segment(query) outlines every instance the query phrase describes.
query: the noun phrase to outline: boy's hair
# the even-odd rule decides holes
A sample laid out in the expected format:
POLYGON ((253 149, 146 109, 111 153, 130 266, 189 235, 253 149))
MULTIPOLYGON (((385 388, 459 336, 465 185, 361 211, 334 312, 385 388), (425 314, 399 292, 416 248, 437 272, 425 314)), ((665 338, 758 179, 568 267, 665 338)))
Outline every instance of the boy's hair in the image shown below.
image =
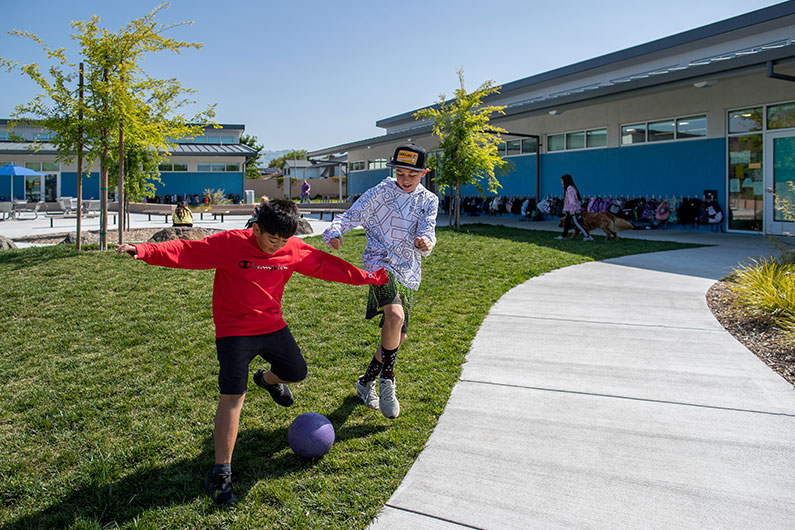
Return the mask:
POLYGON ((297 231, 300 215, 297 205, 293 201, 278 199, 271 199, 260 206, 257 210, 256 222, 262 231, 282 237, 288 238, 294 235, 297 231))

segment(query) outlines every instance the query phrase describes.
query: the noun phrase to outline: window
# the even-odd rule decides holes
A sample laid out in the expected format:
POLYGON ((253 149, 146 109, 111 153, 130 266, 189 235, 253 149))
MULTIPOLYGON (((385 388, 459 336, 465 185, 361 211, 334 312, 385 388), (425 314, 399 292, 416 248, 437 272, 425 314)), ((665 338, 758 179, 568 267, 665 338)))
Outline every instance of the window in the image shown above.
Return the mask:
POLYGON ((565 149, 565 134, 558 134, 554 135, 547 135, 547 151, 551 152, 556 151, 560 151, 565 149))
POLYGON ((225 171, 228 172, 236 172, 240 171, 240 164, 236 163, 227 163, 225 166, 225 171))
POLYGON ((647 124, 648 134, 648 142, 672 140, 675 138, 675 124, 674 120, 665 120, 663 121, 651 122, 647 124))
POLYGON ((746 132, 761 131, 763 127, 763 107, 756 107, 754 108, 743 109, 729 112, 728 120, 729 122, 728 133, 741 133, 746 132))
POLYGON ((566 133, 566 149, 580 149, 585 147, 585 133, 581 131, 580 132, 566 133))
POLYGON ((370 170, 387 168, 386 167, 387 161, 386 159, 375 159, 369 161, 369 168, 370 170))
POLYGON ((210 172, 211 170, 211 164, 205 163, 201 163, 197 164, 197 171, 200 172, 210 172))
POLYGON ((597 129, 595 130, 591 130, 586 132, 586 147, 590 148, 593 147, 603 147, 607 145, 607 129, 597 129))
POLYGON ((28 169, 31 169, 35 171, 48 172, 55 172, 60 171, 59 163, 55 162, 26 162, 24 166, 28 169))
POLYGON ((701 137, 705 137, 707 134, 707 124, 705 115, 704 115, 681 118, 676 120, 676 138, 679 139, 701 137))
POLYGON ((606 128, 579 131, 574 131, 562 134, 548 135, 547 140, 547 152, 566 150, 573 150, 606 146, 607 132, 606 128))
POLYGON ((227 164, 221 163, 214 163, 212 164, 211 165, 211 171, 214 172, 221 172, 225 171, 226 165, 227 164))
POLYGON ((506 152, 507 156, 516 155, 521 154, 521 140, 511 140, 506 142, 506 152))
POLYGON ((349 163, 350 169, 350 171, 361 171, 365 169, 365 161, 353 161, 349 163))
POLYGON ((622 126, 621 131, 621 145, 627 145, 646 142, 646 128, 645 124, 635 124, 622 126))
POLYGON ((9 134, 5 132, 0 132, 0 140, 8 140, 9 138, 9 134))
POLYGON ((767 125, 768 129, 774 129, 795 127, 795 102, 783 104, 768 106, 767 113, 767 125))
POLYGON ((169 163, 160 163, 158 167, 159 171, 163 172, 166 171, 172 171, 173 169, 173 164, 169 163))
POLYGON ((187 163, 174 163, 173 166, 173 171, 178 172, 188 171, 188 167, 187 163))
POLYGON ((538 139, 534 138, 521 139, 521 149, 522 153, 538 153, 538 139))
POLYGON ((220 143, 223 144, 234 144, 235 142, 235 138, 230 136, 221 136, 220 139, 220 143))
POLYGON ((500 142, 502 143, 497 144, 497 154, 500 156, 505 156, 507 147, 505 142, 500 142))
POLYGON ((705 137, 707 136, 707 115, 697 115, 643 123, 629 124, 621 126, 621 145, 631 145, 648 142, 653 142, 705 137))

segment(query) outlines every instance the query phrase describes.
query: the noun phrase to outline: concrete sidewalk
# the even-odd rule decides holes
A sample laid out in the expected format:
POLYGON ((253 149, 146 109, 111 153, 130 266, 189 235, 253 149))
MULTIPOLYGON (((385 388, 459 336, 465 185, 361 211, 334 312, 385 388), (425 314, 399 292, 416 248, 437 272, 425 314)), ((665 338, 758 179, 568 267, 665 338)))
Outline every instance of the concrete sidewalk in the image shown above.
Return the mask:
MULTIPOLYGON (((621 236, 699 242, 718 246, 632 256, 568 267, 534 278, 505 294, 491 310, 477 334, 459 380, 434 432, 413 467, 370 528, 374 530, 535 529, 791 529, 795 518, 795 389, 725 331, 712 315, 705 302, 706 290, 740 261, 772 252, 765 237, 676 230, 623 232, 621 236)), ((556 225, 502 220, 502 224, 559 230, 556 225)), ((501 222, 478 217, 471 222, 501 222)))

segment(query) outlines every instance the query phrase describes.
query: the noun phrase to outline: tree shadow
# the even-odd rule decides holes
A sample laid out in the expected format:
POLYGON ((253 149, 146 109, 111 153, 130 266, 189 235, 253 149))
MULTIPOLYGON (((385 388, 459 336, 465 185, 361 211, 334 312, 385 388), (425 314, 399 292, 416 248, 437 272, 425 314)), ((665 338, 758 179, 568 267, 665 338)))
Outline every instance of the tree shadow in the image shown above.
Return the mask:
MULTIPOLYGON (((43 509, 2 526, 2 530, 63 528, 73 526, 78 519, 96 521, 103 527, 110 525, 122 525, 149 510, 187 504, 199 497, 205 497, 210 509, 215 509, 203 486, 203 481, 214 460, 213 437, 209 436, 202 441, 202 450, 196 457, 177 461, 162 466, 144 469, 109 483, 80 485, 68 495, 43 509)), ((233 462, 235 490, 241 501, 254 485, 263 479, 280 477, 300 472, 319 463, 321 459, 305 459, 284 450, 287 446, 287 427, 270 429, 247 429, 239 433, 233 462)), ((358 396, 349 396, 328 416, 335 428, 337 441, 368 436, 383 430, 383 425, 344 427, 347 419, 359 403, 358 396)))
POLYGON ((82 254, 72 245, 55 245, 57 246, 37 247, 33 247, 18 249, 13 249, 0 251, 0 266, 8 267, 13 270, 18 270, 57 260, 73 258, 82 254))

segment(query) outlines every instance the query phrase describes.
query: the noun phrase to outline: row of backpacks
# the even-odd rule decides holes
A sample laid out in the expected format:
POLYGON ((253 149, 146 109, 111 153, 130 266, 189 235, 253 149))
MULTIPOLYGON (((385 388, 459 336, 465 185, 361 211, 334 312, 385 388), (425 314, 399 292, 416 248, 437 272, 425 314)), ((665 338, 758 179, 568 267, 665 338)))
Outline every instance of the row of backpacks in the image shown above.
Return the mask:
MULTIPOLYGON (((531 220, 540 220, 541 216, 534 197, 509 197, 501 196, 493 197, 465 196, 461 198, 461 212, 469 216, 513 214, 531 220)), ((452 199, 448 196, 443 196, 440 200, 439 209, 445 212, 449 212, 450 206, 452 199)))
MULTIPOLYGON (((679 224, 685 226, 703 224, 719 225, 723 219, 723 211, 715 198, 678 197, 652 198, 642 197, 601 197, 595 196, 583 198, 581 202, 582 211, 601 212, 608 212, 625 219, 638 228, 655 228, 672 224, 679 224)), ((547 196, 536 204, 535 197, 492 197, 466 196, 461 198, 461 209, 463 214, 472 216, 513 214, 529 220, 540 220, 547 216, 551 218, 563 218, 563 196, 547 196)), ((440 199, 440 209, 448 213, 452 197, 445 196, 440 199)))

